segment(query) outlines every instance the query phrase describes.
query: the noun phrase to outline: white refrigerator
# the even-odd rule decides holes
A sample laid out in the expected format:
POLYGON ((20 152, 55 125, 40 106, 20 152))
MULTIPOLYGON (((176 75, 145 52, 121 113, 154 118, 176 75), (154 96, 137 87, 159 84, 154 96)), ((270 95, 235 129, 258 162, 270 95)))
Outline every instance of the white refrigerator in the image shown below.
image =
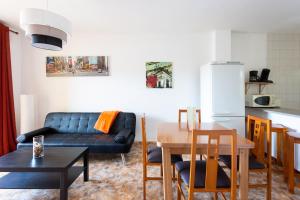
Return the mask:
POLYGON ((238 62, 228 62, 226 63, 211 63, 201 67, 200 72, 201 73, 200 78, 201 82, 199 87, 201 88, 200 93, 202 121, 205 122, 209 122, 214 121, 228 128, 237 129, 237 131, 240 135, 245 136, 245 100, 244 69, 244 65, 238 62))

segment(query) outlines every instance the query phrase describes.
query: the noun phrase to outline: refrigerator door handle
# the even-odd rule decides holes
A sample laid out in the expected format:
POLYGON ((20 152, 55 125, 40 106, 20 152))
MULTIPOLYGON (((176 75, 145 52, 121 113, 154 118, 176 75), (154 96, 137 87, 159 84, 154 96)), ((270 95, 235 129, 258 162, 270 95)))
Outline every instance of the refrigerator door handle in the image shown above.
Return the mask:
POLYGON ((212 121, 219 122, 227 122, 232 120, 230 118, 226 118, 224 119, 215 119, 212 121))
POLYGON ((233 114, 230 112, 223 112, 219 113, 212 113, 213 116, 227 116, 233 114))

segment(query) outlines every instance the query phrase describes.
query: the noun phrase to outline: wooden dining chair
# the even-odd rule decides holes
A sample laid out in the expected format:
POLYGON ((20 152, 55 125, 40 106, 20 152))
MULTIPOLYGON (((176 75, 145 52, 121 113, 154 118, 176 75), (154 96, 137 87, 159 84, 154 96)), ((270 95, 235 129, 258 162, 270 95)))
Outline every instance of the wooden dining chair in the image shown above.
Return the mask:
MULTIPOLYGON (((181 124, 182 122, 182 116, 185 112, 186 116, 188 112, 187 109, 179 109, 178 114, 178 123, 181 124)), ((200 125, 201 121, 201 113, 200 109, 196 109, 197 119, 198 117, 198 122, 200 125)), ((186 122, 187 124, 187 121, 186 122)))
MULTIPOLYGON (((267 183, 261 183, 249 184, 249 188, 260 188, 262 187, 267 189, 267 193, 266 197, 267 200, 271 200, 272 178, 272 171, 271 142, 271 128, 272 122, 270 120, 248 115, 247 118, 247 138, 255 143, 255 147, 251 151, 249 157, 249 172, 262 173, 267 173, 267 183), (266 140, 267 148, 267 152, 265 152, 265 138, 266 140)), ((220 156, 220 160, 228 167, 231 168, 231 159, 227 156, 220 156)))
POLYGON ((273 123, 271 128, 271 132, 276 134, 277 137, 276 142, 276 150, 277 148, 276 162, 278 165, 282 165, 285 169, 286 167, 286 159, 285 161, 286 153, 286 149, 287 151, 286 144, 286 137, 288 130, 288 128, 280 124, 275 124, 273 123), (282 158, 282 154, 283 156, 283 161, 282 158))
MULTIPOLYGON (((188 127, 188 110, 186 109, 179 109, 178 114, 178 123, 181 127, 182 119, 182 115, 185 114, 186 116, 186 124, 188 127)), ((198 124, 200 125, 201 121, 201 111, 200 109, 196 109, 196 112, 198 120, 198 124)), ((199 154, 200 160, 205 159, 205 155, 200 155, 199 154)))
MULTIPOLYGON (((148 147, 147 141, 146 128, 146 124, 145 117, 144 115, 141 119, 142 135, 142 150, 143 170, 143 199, 145 200, 146 198, 146 182, 149 180, 162 180, 163 176, 162 165, 162 151, 160 147, 155 147, 157 146, 152 147, 148 147), (160 167, 160 171, 161 175, 160 177, 149 177, 147 173, 147 167, 150 166, 156 166, 160 167)), ((173 172, 173 180, 176 180, 175 173, 175 163, 183 160, 181 155, 171 155, 172 168, 173 172)))
POLYGON ((288 183, 288 186, 289 192, 294 193, 294 188, 296 187, 300 188, 300 184, 298 182, 296 185, 295 181, 295 177, 298 176, 299 178, 300 174, 297 172, 296 174, 295 169, 295 144, 300 144, 300 133, 292 132, 288 132, 287 135, 287 154, 290 159, 289 158, 289 162, 287 162, 288 183))
POLYGON ((224 192, 230 192, 230 200, 236 200, 237 174, 237 168, 236 170, 237 162, 237 141, 236 130, 193 130, 192 133, 191 160, 187 161, 177 162, 176 165, 176 169, 178 173, 177 194, 178 200, 180 200, 182 195, 185 198, 182 187, 183 184, 188 192, 188 200, 194 200, 194 192, 210 192, 214 193, 214 199, 218 199, 218 193, 221 193, 223 198, 225 198, 224 192), (219 152, 225 142, 231 146, 231 150, 227 153, 231 156, 232 162, 230 173, 230 178, 226 173, 220 166, 218 162, 219 152), (199 148, 197 141, 201 141, 202 140, 208 141, 206 148, 207 160, 200 160, 196 161, 196 155, 199 148))

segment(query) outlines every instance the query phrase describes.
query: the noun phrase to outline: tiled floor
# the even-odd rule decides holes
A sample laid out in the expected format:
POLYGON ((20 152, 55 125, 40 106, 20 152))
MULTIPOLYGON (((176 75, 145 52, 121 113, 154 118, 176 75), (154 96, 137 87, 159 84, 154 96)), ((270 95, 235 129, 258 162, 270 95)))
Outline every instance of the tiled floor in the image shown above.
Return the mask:
MULTIPOLYGON (((95 200, 137 200, 142 199, 142 173, 141 150, 141 143, 135 143, 131 152, 126 156, 127 165, 123 167, 120 155, 110 156, 105 156, 101 155, 93 156, 90 160, 90 181, 85 183, 83 181, 83 177, 81 176, 72 184, 69 190, 69 200, 86 200, 90 199, 95 200)), ((50 200, 59 199, 59 190, 0 190, 0 199, 3 200, 50 200)), ((287 199, 300 200, 300 190, 296 189, 294 195, 292 195, 287 191, 287 187, 283 180, 283 174, 274 171, 273 176, 273 182, 272 199, 277 200, 285 200, 287 199)), ((147 199, 150 200, 163 199, 162 181, 149 181, 148 184, 147 199)), ((265 199, 263 188, 259 190, 250 190, 249 199, 265 199)), ((211 194, 200 194, 197 199, 212 199, 211 194)), ((159 175, 159 168, 154 169, 153 166, 150 170, 151 174, 155 174, 159 175)), ((176 198, 176 189, 174 184, 173 191, 176 198)), ((258 179, 264 176, 259 175, 254 179, 258 179)))

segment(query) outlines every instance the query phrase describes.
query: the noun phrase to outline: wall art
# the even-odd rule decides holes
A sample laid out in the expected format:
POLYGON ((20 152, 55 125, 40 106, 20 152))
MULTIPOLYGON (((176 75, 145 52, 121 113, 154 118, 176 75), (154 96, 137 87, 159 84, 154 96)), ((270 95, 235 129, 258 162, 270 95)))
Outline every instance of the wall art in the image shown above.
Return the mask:
POLYGON ((109 61, 107 56, 50 56, 46 58, 46 73, 47 77, 64 76, 108 76, 109 74, 109 61))
POLYGON ((172 80, 172 62, 146 62, 146 84, 147 88, 172 88, 173 81, 172 80))

